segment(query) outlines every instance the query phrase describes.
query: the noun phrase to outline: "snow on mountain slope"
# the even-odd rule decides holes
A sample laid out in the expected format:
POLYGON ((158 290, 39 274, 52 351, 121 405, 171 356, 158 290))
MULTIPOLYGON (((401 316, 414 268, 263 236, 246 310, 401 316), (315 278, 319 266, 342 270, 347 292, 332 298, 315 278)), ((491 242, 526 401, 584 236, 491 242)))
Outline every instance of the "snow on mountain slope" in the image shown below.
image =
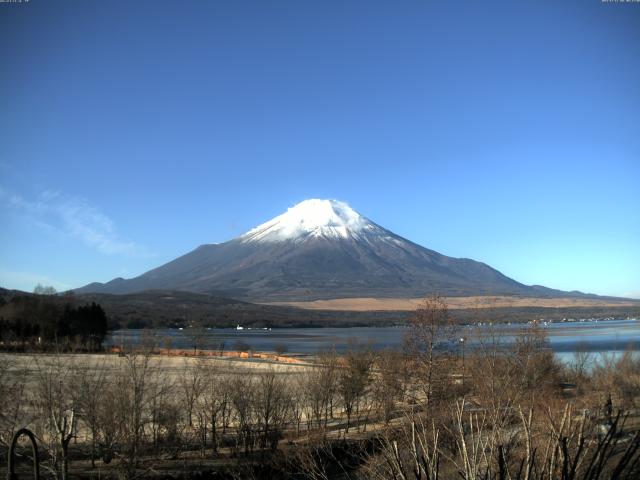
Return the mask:
POLYGON ((203 245, 188 253, 132 279, 117 279, 105 284, 89 284, 78 292, 130 293, 153 289, 176 290, 205 293, 214 292, 236 298, 264 301, 281 300, 305 300, 356 297, 417 297, 435 293, 446 295, 535 295, 534 289, 509 278, 486 264, 469 259, 449 257, 416 244, 389 231, 360 215, 346 203, 335 200, 310 199, 289 208, 286 212, 234 239, 220 244, 203 245))
POLYGON ((323 237, 329 239, 358 239, 367 234, 383 234, 384 230, 356 212, 348 204, 336 200, 308 199, 290 208, 284 213, 267 222, 256 227, 240 237, 241 242, 271 242, 287 240, 302 241, 311 237, 323 237))

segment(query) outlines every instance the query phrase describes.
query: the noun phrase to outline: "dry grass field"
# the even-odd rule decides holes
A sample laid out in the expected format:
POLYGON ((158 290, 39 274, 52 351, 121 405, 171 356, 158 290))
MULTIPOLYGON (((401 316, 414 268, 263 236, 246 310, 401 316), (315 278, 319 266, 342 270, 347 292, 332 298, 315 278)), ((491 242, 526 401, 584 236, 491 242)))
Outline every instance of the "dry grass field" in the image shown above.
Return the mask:
MULTIPOLYGON (((573 307, 635 307, 640 305, 639 301, 628 300, 579 298, 538 298, 503 296, 473 296, 471 297, 444 297, 449 309, 467 309, 478 308, 482 309, 499 308, 534 307, 560 308, 573 307)), ((269 305, 291 306, 313 310, 360 311, 414 311, 423 300, 423 298, 342 298, 340 299, 319 300, 304 302, 274 302, 269 305)))
MULTIPOLYGON (((387 480, 414 463, 406 454, 417 451, 416 441, 445 458, 440 467, 431 465, 433 478, 461 478, 460 444, 484 442, 489 453, 472 459, 465 465, 492 469, 494 479, 507 462, 514 472, 526 460, 533 469, 542 464, 553 472, 549 478, 569 479, 592 478, 584 475, 564 476, 560 459, 549 467, 546 459, 533 461, 532 451, 546 451, 560 439, 552 428, 562 422, 566 439, 584 431, 592 444, 607 449, 606 463, 594 478, 608 478, 608 472, 625 470, 618 478, 638 478, 640 443, 638 428, 638 359, 632 355, 587 370, 582 363, 568 368, 556 363, 550 353, 537 347, 541 333, 534 328, 517 348, 509 351, 487 348, 460 357, 432 357, 418 344, 409 356, 389 351, 351 350, 342 356, 329 352, 307 362, 290 364, 269 359, 145 353, 109 354, 0 354, 0 400, 6 414, 0 418, 0 452, 5 459, 10 436, 21 425, 34 430, 42 449, 43 478, 69 479, 74 478, 231 478, 387 480), (511 453, 508 459, 493 454, 506 449, 511 453), (609 414, 611 435, 599 435, 607 426, 609 414), (617 409, 625 413, 618 429, 617 409), (608 397, 612 407, 610 414, 603 407, 608 397), (635 448, 623 464, 628 446, 635 448), (73 427, 59 429, 69 418, 73 427)), ((568 451, 588 465, 592 450, 568 444, 568 451)), ((20 474, 29 475, 29 463, 20 463, 20 474)), ((413 333, 420 343, 422 329, 417 324, 413 333)), ((0 476, 6 475, 6 464, 0 463, 0 476)))
MULTIPOLYGON (((178 381, 190 367, 196 367, 201 361, 215 368, 219 374, 226 374, 242 372, 249 374, 255 374, 267 371, 271 371, 284 374, 302 372, 309 368, 309 364, 303 363, 287 363, 253 358, 241 359, 237 358, 204 356, 181 356, 151 355, 151 361, 152 367, 159 370, 172 381, 178 381)), ((125 365, 126 358, 113 354, 30 354, 0 353, 0 363, 5 369, 26 372, 29 377, 33 377, 39 368, 45 367, 55 362, 59 362, 66 367, 79 369, 88 368, 99 368, 111 372, 116 372, 125 365)))

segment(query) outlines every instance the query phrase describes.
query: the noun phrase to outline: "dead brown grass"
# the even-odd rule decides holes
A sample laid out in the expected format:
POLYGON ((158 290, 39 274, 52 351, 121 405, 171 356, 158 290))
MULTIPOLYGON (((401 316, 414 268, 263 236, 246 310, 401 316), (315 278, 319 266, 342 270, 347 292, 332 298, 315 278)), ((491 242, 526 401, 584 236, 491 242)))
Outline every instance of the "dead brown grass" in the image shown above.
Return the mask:
MULTIPOLYGON (((490 308, 521 307, 612 307, 639 306, 640 302, 628 300, 565 298, 538 298, 503 296, 473 296, 469 297, 444 297, 449 309, 490 308)), ((303 302, 274 302, 269 305, 284 305, 313 310, 364 311, 414 311, 424 298, 342 298, 340 299, 319 300, 303 302)))

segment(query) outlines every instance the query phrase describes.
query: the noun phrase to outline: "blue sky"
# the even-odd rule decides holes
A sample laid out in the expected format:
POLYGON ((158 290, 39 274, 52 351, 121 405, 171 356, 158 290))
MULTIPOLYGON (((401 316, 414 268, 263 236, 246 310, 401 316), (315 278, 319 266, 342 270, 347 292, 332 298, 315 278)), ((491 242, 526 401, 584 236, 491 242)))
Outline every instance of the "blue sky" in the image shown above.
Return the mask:
POLYGON ((121 276, 132 277, 185 253, 201 244, 226 241, 307 198, 337 198, 394 232, 444 254, 481 260, 524 283, 603 294, 640 296, 640 4, 602 3, 598 0, 509 2, 241 1, 138 1, 86 2, 34 0, 0 4, 0 286, 31 290, 38 281, 63 289, 121 276))

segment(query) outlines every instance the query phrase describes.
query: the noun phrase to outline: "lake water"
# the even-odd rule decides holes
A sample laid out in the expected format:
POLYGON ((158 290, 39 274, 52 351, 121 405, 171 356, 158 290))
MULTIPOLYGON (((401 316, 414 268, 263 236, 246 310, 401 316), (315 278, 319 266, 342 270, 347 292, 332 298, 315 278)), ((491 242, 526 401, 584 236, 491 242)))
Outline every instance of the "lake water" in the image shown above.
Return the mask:
MULTIPOLYGON (((234 350, 241 343, 249 346, 256 351, 273 351, 281 345, 291 354, 314 354, 320 351, 334 348, 338 351, 344 351, 350 344, 369 345, 375 349, 401 348, 408 329, 401 327, 355 327, 351 328, 284 328, 268 330, 252 329, 216 329, 198 330, 155 329, 143 334, 142 330, 115 330, 106 341, 107 345, 137 344, 144 335, 153 335, 156 346, 187 349, 194 348, 194 337, 199 336, 199 349, 219 350, 223 344, 225 350, 234 350)), ((627 349, 640 352, 640 319, 548 323, 539 326, 547 335, 550 347, 561 359, 569 361, 576 351, 588 351, 598 355, 607 354, 618 355, 627 349)), ((529 325, 524 324, 498 325, 467 326, 459 327, 454 336, 455 340, 447 346, 451 349, 463 348, 460 339, 464 338, 464 348, 470 349, 477 348, 481 342, 489 342, 496 337, 501 345, 510 345, 529 325)))

